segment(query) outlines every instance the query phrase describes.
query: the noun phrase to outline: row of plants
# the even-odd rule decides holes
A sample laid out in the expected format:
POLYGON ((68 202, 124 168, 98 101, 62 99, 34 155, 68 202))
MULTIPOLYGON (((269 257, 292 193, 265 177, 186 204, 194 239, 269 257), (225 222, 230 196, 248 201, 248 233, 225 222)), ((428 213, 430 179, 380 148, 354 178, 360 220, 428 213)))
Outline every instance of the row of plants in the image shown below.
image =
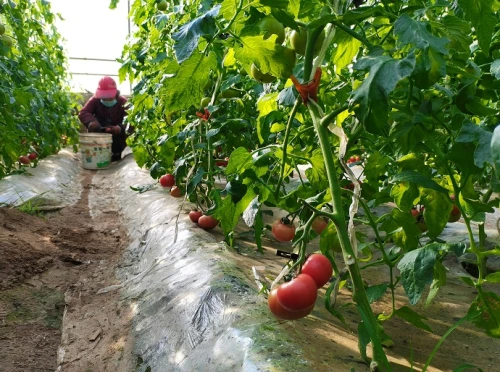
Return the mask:
MULTIPOLYGON (((274 314, 289 319, 307 315, 318 286, 301 276, 305 268, 307 244, 319 235, 321 252, 328 259, 336 279, 326 290, 325 307, 334 316, 344 323, 341 307, 335 305, 336 293, 348 277, 352 283, 352 300, 359 313, 359 352, 373 370, 391 371, 385 350, 393 342, 382 326, 396 316, 431 333, 425 317, 409 306, 396 307, 395 289, 402 285, 412 306, 423 300, 430 307, 446 281, 445 256, 471 254, 478 269, 478 278, 463 275, 463 281, 479 292, 467 312, 452 328, 467 320, 493 337, 500 337, 500 296, 484 287, 500 281, 500 274, 486 272, 486 258, 500 254, 500 248, 486 249, 485 216, 499 206, 497 167, 500 161, 500 136, 497 130, 500 69, 498 5, 488 0, 468 1, 428 1, 262 0, 178 1, 134 0, 129 17, 137 28, 133 37, 124 49, 120 77, 135 82, 128 119, 137 129, 129 141, 138 165, 147 167, 155 180, 167 175, 170 182, 204 214, 218 221, 229 245, 234 245, 234 229, 241 219, 251 228, 260 251, 264 229, 271 229, 278 241, 290 241, 298 259, 290 261, 268 290, 269 305, 274 314), (447 224, 461 218, 468 232, 468 243, 445 241, 440 237, 447 224), (385 266, 389 274, 366 288, 363 279, 363 268, 385 266), (385 295, 390 296, 392 307, 386 314, 375 314, 370 305, 385 295), (286 210, 287 216, 266 227, 263 216, 271 207, 286 210), (360 224, 371 228, 375 240, 368 240, 355 231, 360 224), (348 163, 363 164, 362 181, 356 178, 348 163), (382 215, 373 214, 373 208, 390 203, 396 207, 382 215), (284 299, 279 301, 283 278, 288 278, 284 299), (301 304, 287 302, 291 299, 309 299, 301 304), (368 358, 367 345, 372 344, 373 356, 368 358), (299 166, 309 166, 302 178, 299 166), (334 256, 337 251, 342 253, 342 263, 334 256)), ((432 351, 424 371, 436 353, 432 351)))
POLYGON ((0 0, 0 179, 13 172, 23 171, 23 167, 32 164, 39 159, 59 151, 62 146, 76 142, 78 131, 78 125, 73 114, 75 103, 71 98, 67 83, 66 58, 61 43, 61 36, 54 27, 55 15, 51 12, 50 3, 44 0, 34 0, 15 2, 11 0, 0 0))

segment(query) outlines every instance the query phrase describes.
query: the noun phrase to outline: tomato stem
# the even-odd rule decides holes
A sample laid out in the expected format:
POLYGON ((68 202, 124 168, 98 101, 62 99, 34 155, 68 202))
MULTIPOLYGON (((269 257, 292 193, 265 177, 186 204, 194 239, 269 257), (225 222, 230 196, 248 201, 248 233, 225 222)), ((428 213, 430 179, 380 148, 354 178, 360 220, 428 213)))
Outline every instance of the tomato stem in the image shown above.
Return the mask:
POLYGON ((289 140, 289 138, 294 118, 301 104, 301 100, 300 97, 297 97, 295 104, 293 107, 289 117, 285 131, 283 142, 282 150, 283 154, 283 158, 281 164, 280 175, 278 181, 276 185, 275 193, 275 197, 278 197, 281 185, 283 181, 284 177, 285 170, 287 163, 288 152, 287 151, 289 140))
POLYGON ((319 139, 319 142, 325 163, 327 176, 332 200, 332 205, 333 211, 331 219, 335 226, 341 245, 343 256, 353 284, 353 300, 357 305, 357 307, 373 345, 373 361, 379 364, 384 371, 391 371, 391 368, 381 343, 381 337, 384 333, 382 326, 379 324, 374 314, 367 297, 358 262, 353 250, 345 224, 345 218, 342 204, 340 187, 336 174, 334 158, 329 139, 327 130, 321 124, 321 116, 319 113, 319 108, 315 105, 308 105, 309 111, 311 115, 314 127, 319 139))

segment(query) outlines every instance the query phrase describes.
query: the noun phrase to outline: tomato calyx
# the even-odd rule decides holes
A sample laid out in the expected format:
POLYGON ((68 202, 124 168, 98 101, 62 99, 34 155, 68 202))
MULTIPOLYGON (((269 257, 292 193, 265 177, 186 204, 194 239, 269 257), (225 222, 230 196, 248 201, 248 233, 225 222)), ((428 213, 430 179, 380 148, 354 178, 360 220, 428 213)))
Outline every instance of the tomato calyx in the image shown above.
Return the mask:
POLYGON ((294 75, 291 75, 291 79, 295 87, 299 93, 301 97, 304 104, 307 105, 310 98, 316 102, 319 100, 317 95, 321 77, 322 71, 319 66, 316 70, 314 77, 310 82, 305 84, 301 84, 294 75))
POLYGON ((196 116, 205 121, 208 121, 210 117, 210 113, 208 109, 206 108, 204 108, 204 113, 198 112, 196 112, 196 116))

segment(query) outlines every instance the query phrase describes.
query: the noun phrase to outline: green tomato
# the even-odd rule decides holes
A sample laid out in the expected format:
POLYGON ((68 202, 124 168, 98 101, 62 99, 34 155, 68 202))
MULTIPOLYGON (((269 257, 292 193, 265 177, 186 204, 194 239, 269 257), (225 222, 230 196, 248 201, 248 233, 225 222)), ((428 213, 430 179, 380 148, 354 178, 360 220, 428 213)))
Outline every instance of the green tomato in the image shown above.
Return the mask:
POLYGON ((5 27, 1 22, 0 24, 0 35, 3 35, 5 32, 5 27))
POLYGON ((202 98, 202 99, 200 103, 200 107, 202 108, 206 108, 209 104, 211 100, 211 98, 209 97, 206 97, 202 98))
POLYGON ((260 30, 264 32, 264 39, 268 39, 273 34, 277 35, 276 44, 282 44, 285 39, 285 33, 284 26, 273 17, 271 16, 266 16, 258 22, 257 25, 260 29, 260 30))
MULTIPOLYGON (((290 36, 290 40, 292 48, 294 49, 297 54, 301 55, 305 54, 307 39, 307 29, 300 27, 298 32, 295 30, 293 30, 290 36)), ((318 37, 315 47, 314 53, 316 56, 319 52, 325 39, 325 34, 323 30, 318 37)))
POLYGON ((0 38, 0 42, 7 45, 8 47, 12 47, 13 43, 12 39, 9 36, 5 35, 1 35, 0 38))
POLYGON ((162 0, 158 2, 157 7, 158 10, 163 11, 167 10, 168 5, 166 0, 162 0))
POLYGON ((241 92, 235 89, 230 88, 221 92, 221 98, 224 98, 228 99, 232 98, 236 98, 240 97, 241 93, 241 92))
POLYGON ((262 73, 260 69, 254 64, 252 64, 250 74, 252 78, 259 82, 264 83, 270 83, 276 80, 276 77, 267 73, 266 74, 262 73))

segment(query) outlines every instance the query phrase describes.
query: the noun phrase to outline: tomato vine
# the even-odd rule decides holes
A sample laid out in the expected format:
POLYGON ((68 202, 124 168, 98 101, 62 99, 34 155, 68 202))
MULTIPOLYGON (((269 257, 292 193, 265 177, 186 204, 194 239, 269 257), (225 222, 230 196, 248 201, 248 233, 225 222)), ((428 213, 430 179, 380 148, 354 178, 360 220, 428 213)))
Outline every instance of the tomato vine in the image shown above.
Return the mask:
MULTIPOLYGON (((368 362, 367 345, 373 343, 372 369, 391 370, 383 347, 392 344, 382 325, 396 315, 419 328, 430 330, 420 314, 405 306, 396 309, 395 286, 402 285, 412 306, 421 300, 426 286, 431 283, 426 302, 430 305, 446 282, 445 256, 473 253, 480 272, 477 279, 463 279, 478 290, 478 297, 471 305, 467 319, 494 337, 500 336, 499 296, 482 288, 484 283, 500 281, 485 270, 486 257, 500 254, 500 249, 485 250, 484 216, 498 206, 500 146, 497 105, 500 83, 500 54, 494 46, 500 41, 496 28, 499 10, 488 1, 481 0, 481 13, 469 1, 369 1, 363 4, 346 1, 256 1, 236 0, 173 2, 163 11, 157 9, 155 0, 134 1, 130 16, 138 28, 133 41, 124 48, 121 76, 136 81, 129 118, 137 129, 129 141, 139 166, 147 166, 155 179, 169 171, 186 190, 188 198, 218 220, 229 244, 233 243, 233 231, 241 217, 254 230, 256 242, 260 250, 265 208, 276 207, 297 215, 299 223, 292 245, 300 255, 291 269, 299 269, 306 258, 305 252, 315 218, 324 217, 330 222, 320 235, 320 250, 332 263, 337 279, 348 273, 353 285, 352 298, 359 312, 360 355, 368 362), (388 284, 372 284, 379 296, 368 299, 363 279, 363 268, 381 264, 389 267, 388 284), (469 243, 443 241, 440 237, 456 208, 467 229, 469 243), (374 313, 370 304, 389 290, 393 309, 388 316, 374 313), (307 34, 304 57, 290 48, 293 32, 307 34), (377 242, 365 241, 356 234, 356 223, 371 227, 377 242), (363 181, 354 176, 347 163, 362 154, 363 181), (397 207, 380 216, 373 214, 373 208, 390 202, 397 207), (285 27, 288 34, 283 42, 276 21, 285 27), (336 246, 342 251, 343 262, 336 262, 336 246), (217 161, 229 157, 227 167, 216 165, 217 161), (299 182, 291 182, 293 172, 299 173, 299 182), (418 222, 411 210, 418 204, 418 222), (221 94, 231 89, 241 95, 221 94), (303 179, 299 166, 307 166, 303 179), (219 179, 224 181, 223 188, 216 184, 219 179), (359 205, 364 213, 357 215, 359 205), (418 227, 424 222, 427 230, 418 227)), ((326 307, 333 315, 343 319, 332 298, 338 289, 338 280, 327 289, 326 307)))
POLYGON ((60 44, 61 37, 54 26, 55 15, 51 12, 49 3, 43 0, 15 2, 1 0, 0 5, 0 21, 2 33, 0 44, 0 178, 16 171, 23 170, 20 166, 28 153, 30 155, 28 164, 36 159, 55 153, 63 146, 76 142, 78 124, 72 112, 75 104, 72 100, 67 82, 66 57, 60 44))

